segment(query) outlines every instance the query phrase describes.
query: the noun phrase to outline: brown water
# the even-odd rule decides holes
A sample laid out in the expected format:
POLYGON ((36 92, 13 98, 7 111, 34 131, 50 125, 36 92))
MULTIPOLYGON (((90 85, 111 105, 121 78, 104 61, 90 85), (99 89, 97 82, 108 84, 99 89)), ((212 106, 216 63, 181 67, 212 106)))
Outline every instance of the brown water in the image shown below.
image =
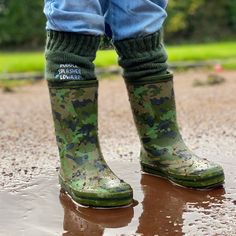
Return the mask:
POLYGON ((25 188, 20 188, 14 192, 0 192, 0 236, 45 236, 50 235, 77 236, 84 235, 88 236, 97 235, 143 235, 147 236, 158 235, 236 235, 236 185, 235 166, 225 166, 226 178, 226 183, 224 187, 209 191, 198 191, 185 189, 175 186, 163 179, 147 175, 141 174, 139 164, 132 162, 127 163, 115 161, 109 161, 110 165, 118 175, 131 184, 134 189, 134 195, 135 201, 133 205, 127 208, 119 209, 106 210, 86 208, 80 206, 76 206, 60 189, 57 183, 57 177, 55 173, 35 179, 30 185, 25 188))

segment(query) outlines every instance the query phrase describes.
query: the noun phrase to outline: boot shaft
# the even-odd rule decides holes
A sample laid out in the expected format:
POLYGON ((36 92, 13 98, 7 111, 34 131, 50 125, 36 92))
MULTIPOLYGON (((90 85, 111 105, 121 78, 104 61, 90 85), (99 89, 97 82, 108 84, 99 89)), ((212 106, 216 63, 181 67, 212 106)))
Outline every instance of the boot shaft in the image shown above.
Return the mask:
POLYGON ((85 149, 87 153, 92 151, 96 149, 98 145, 97 130, 98 129, 97 112, 98 85, 97 81, 83 81, 77 82, 65 82, 64 84, 60 83, 54 83, 50 82, 48 83, 51 102, 52 111, 54 122, 56 137, 57 142, 61 158, 66 157, 75 157, 75 154, 79 149, 82 154, 84 149, 85 149))
POLYGON ((177 138, 179 138, 179 134, 176 116, 176 110, 172 74, 168 73, 165 75, 152 77, 142 80, 130 81, 126 80, 126 83, 132 110, 136 126, 141 140, 144 146, 148 146, 149 148, 153 145, 157 143, 161 146, 161 145, 174 143, 177 138))

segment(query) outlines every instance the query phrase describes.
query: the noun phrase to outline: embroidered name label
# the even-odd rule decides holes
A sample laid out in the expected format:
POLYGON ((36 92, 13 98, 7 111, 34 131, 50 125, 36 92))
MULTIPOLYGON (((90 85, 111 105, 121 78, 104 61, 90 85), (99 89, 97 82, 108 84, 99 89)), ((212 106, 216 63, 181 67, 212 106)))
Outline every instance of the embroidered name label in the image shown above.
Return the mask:
POLYGON ((56 78, 62 80, 81 80, 81 70, 77 65, 69 64, 60 64, 60 66, 58 70, 58 73, 56 74, 56 78))

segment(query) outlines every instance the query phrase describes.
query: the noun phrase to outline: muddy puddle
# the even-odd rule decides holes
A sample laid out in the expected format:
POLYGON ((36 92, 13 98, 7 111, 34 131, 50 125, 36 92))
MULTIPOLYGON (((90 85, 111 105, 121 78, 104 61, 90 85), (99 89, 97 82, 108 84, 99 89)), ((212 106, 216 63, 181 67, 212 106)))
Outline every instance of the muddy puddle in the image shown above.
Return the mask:
POLYGON ((226 178, 226 182, 224 187, 209 191, 198 191, 185 189, 175 186, 163 179, 141 174, 139 164, 132 162, 127 163, 115 161, 109 161, 110 165, 118 175, 131 184, 134 190, 134 204, 128 208, 107 210, 98 210, 76 206, 65 194, 61 192, 57 180, 57 174, 55 173, 40 177, 31 182, 30 186, 18 189, 13 192, 0 192, 0 236, 50 236, 54 235, 73 236, 77 236, 84 235, 88 236, 97 235, 105 235, 109 236, 118 235, 143 235, 147 236, 158 235, 236 235, 236 178, 235 174, 236 170, 235 166, 225 166, 226 178))

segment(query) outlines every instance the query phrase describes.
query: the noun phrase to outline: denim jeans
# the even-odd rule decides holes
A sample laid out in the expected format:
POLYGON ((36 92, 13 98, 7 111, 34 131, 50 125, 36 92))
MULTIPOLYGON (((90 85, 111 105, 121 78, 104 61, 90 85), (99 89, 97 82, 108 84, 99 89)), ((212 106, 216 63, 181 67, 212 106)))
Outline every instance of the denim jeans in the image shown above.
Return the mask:
POLYGON ((114 40, 120 40, 148 35, 158 31, 162 26, 167 15, 165 10, 168 0, 45 0, 44 12, 47 18, 46 30, 50 30, 49 29, 58 31, 73 32, 85 34, 100 35, 106 34, 114 40))

